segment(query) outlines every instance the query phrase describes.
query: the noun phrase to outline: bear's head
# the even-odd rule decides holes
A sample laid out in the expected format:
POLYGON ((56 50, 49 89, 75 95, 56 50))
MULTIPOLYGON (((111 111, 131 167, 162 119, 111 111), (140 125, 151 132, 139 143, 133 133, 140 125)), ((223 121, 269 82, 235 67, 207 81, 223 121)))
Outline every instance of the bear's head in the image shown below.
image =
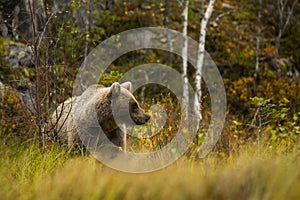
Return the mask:
POLYGON ((140 125, 144 124, 149 121, 150 117, 150 115, 145 112, 139 105, 137 101, 131 92, 131 84, 130 82, 126 82, 122 84, 116 82, 114 83, 113 83, 109 89, 109 93, 108 94, 111 100, 111 107, 113 116, 116 121, 127 124, 128 125, 140 125))

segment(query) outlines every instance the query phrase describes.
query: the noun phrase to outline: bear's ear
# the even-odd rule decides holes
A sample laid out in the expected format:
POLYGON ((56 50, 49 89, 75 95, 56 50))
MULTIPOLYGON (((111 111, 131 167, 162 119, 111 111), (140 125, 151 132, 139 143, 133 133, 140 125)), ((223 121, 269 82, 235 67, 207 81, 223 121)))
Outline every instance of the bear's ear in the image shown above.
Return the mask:
POLYGON ((122 83, 121 86, 122 87, 126 89, 131 92, 132 92, 132 83, 129 81, 122 83))
POLYGON ((110 88, 110 92, 109 92, 112 96, 114 98, 119 96, 120 94, 121 87, 119 83, 117 82, 116 82, 112 84, 110 88))

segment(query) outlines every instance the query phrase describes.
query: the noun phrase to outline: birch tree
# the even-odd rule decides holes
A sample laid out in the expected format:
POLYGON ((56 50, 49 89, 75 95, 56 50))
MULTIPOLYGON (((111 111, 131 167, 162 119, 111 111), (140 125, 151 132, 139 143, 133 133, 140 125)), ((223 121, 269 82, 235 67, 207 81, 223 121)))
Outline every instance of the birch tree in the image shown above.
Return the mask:
POLYGON ((165 29, 166 27, 166 32, 168 47, 169 51, 168 60, 168 65, 172 65, 172 57, 173 47, 170 35, 169 24, 169 0, 165 0, 164 9, 165 9, 164 12, 164 16, 163 21, 165 29))
POLYGON ((275 57, 278 58, 279 56, 279 50, 282 36, 284 33, 287 27, 290 22, 291 17, 294 11, 295 6, 298 2, 300 0, 294 0, 291 6, 288 5, 288 0, 277 0, 277 5, 279 17, 279 28, 277 36, 275 42, 276 48, 275 57))
POLYGON ((210 19, 214 6, 216 0, 210 0, 201 22, 200 33, 199 43, 198 47, 197 58, 196 70, 195 83, 196 89, 194 101, 194 111, 197 117, 198 122, 197 125, 197 129, 199 128, 199 124, 202 119, 201 106, 202 90, 201 86, 202 70, 204 64, 205 50, 206 31, 208 22, 209 18, 210 19))
POLYGON ((186 123, 188 120, 188 114, 189 116, 188 109, 189 100, 188 83, 187 70, 188 62, 187 64, 188 46, 187 32, 188 24, 188 12, 189 0, 185 0, 184 3, 184 9, 182 14, 183 16, 183 46, 182 51, 183 71, 183 75, 182 73, 184 83, 183 86, 183 96, 184 100, 185 118, 186 123))
POLYGON ((262 4, 262 0, 258 0, 259 2, 258 14, 257 19, 257 28, 256 45, 256 60, 254 76, 254 84, 256 88, 256 82, 258 74, 259 68, 259 59, 260 45, 261 29, 261 16, 262 4))

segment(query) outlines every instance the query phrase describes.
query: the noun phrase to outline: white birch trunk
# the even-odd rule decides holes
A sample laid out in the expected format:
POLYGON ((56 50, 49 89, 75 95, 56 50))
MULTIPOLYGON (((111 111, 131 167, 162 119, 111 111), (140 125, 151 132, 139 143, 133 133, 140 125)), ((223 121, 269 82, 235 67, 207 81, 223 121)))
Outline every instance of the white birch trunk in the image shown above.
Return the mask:
POLYGON ((262 4, 262 0, 258 0, 259 2, 259 6, 257 22, 257 28, 256 45, 256 64, 255 66, 254 81, 256 87, 256 83, 259 69, 259 59, 260 45, 261 29, 261 16, 262 4))
POLYGON ((183 70, 183 75, 182 73, 184 83, 183 86, 183 90, 184 110, 185 108, 184 114, 185 120, 187 123, 189 114, 188 112, 189 96, 188 85, 187 68, 188 64, 187 60, 188 50, 188 40, 187 36, 188 20, 188 10, 189 0, 185 0, 184 5, 184 9, 183 14, 182 14, 184 19, 183 24, 183 45, 182 52, 183 70))
POLYGON ((214 5, 216 0, 210 0, 209 3, 208 7, 206 10, 201 22, 199 43, 197 59, 195 83, 196 89, 195 97, 194 102, 194 111, 196 115, 197 119, 197 131, 199 127, 199 123, 200 123, 202 119, 201 106, 202 90, 201 86, 202 70, 204 64, 205 50, 206 31, 207 25, 212 13, 214 5))
POLYGON ((169 24, 169 1, 171 0, 165 0, 165 5, 164 18, 163 22, 164 20, 164 26, 166 29, 167 42, 169 51, 168 59, 168 63, 167 64, 171 66, 172 64, 172 57, 173 47, 171 39, 169 27, 168 28, 169 24))

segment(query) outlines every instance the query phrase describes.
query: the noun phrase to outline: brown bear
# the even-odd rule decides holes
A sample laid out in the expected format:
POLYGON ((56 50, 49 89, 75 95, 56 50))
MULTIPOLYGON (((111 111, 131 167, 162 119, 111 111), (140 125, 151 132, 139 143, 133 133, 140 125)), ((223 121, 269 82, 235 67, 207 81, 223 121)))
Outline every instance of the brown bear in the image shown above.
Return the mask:
POLYGON ((46 126, 45 137, 44 141, 58 141, 63 145, 67 145, 69 150, 74 150, 74 147, 82 147, 82 142, 86 145, 85 136, 88 136, 89 139, 93 138, 93 134, 104 133, 107 139, 115 145, 123 148, 125 147, 126 139, 125 130, 118 126, 117 124, 139 125, 144 124, 150 119, 150 115, 140 108, 139 104, 130 91, 131 87, 131 82, 126 82, 122 84, 115 82, 109 87, 105 87, 101 85, 93 85, 89 87, 79 96, 66 101, 58 106, 56 110, 52 115, 46 126), (78 130, 81 133, 79 138, 78 130), (102 131, 98 131, 100 126, 102 131))

